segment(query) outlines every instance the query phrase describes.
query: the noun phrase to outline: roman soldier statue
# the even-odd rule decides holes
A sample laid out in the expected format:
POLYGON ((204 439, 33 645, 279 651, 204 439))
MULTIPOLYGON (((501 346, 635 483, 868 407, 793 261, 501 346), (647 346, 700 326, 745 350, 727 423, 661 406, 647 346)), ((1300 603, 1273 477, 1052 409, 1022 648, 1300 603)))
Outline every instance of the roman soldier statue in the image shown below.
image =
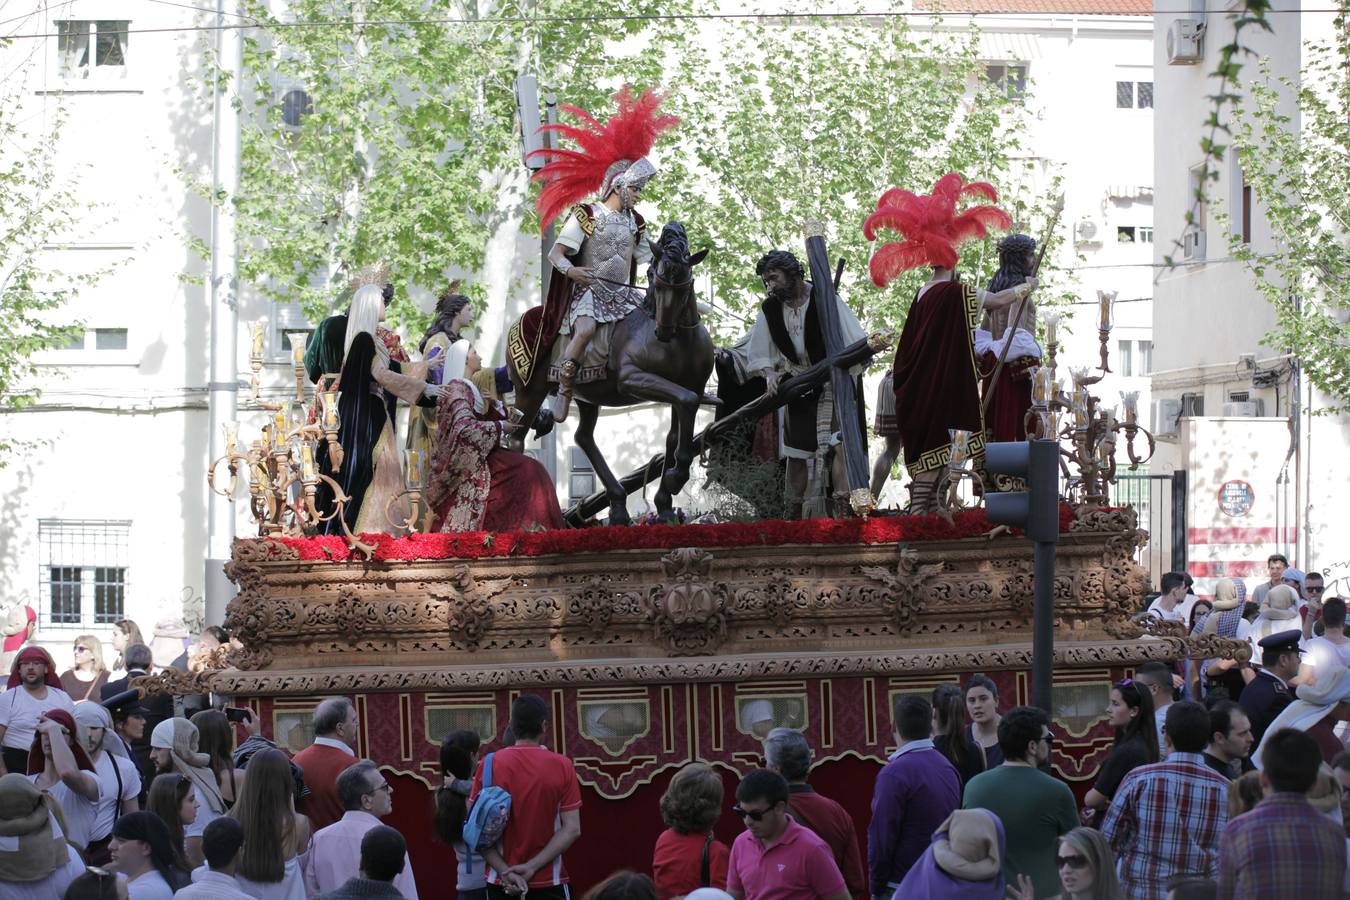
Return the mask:
MULTIPOLYGON (((1036 305, 1030 300, 1023 306, 1021 318, 1014 324, 1010 320, 1015 313, 1014 308, 986 309, 982 325, 975 333, 976 352, 981 364, 984 397, 988 397, 985 424, 992 441, 1021 441, 1027 438, 1025 419, 1032 402, 1031 375, 1041 362, 1041 349, 1035 339, 1036 305), (1003 368, 998 374, 996 387, 994 373, 1007 342, 1011 342, 1003 368)), ((1010 234, 998 242, 999 268, 989 283, 988 291, 993 294, 1022 284, 1032 277, 1036 264, 1036 244, 1033 238, 1020 234, 1010 234)))
POLYGON ((938 180, 929 196, 894 188, 884 193, 863 227, 868 240, 876 240, 878 229, 896 230, 903 240, 880 246, 869 263, 873 282, 883 288, 906 270, 928 266, 932 277, 919 290, 909 310, 898 345, 892 372, 896 417, 906 467, 911 478, 911 513, 927 513, 936 510, 935 488, 943 468, 950 463, 951 430, 969 432, 968 454, 977 461, 983 456, 986 437, 981 412, 979 388, 980 370, 973 337, 983 311, 1002 310, 1034 289, 1035 278, 994 294, 961 282, 956 275, 959 244, 970 238, 985 236, 990 228, 1008 228, 1012 222, 1004 211, 988 203, 956 210, 963 198, 974 196, 996 203, 998 197, 992 185, 981 182, 966 183, 960 174, 950 173, 938 180))
MULTIPOLYGON (((548 257, 561 278, 552 278, 540 326, 541 338, 551 343, 555 334, 568 339, 557 363, 556 378, 563 396, 562 415, 575 382, 604 378, 605 354, 586 355, 598 330, 622 319, 643 302, 646 293, 635 286, 637 271, 653 258, 645 222, 634 206, 656 169, 646 157, 659 134, 679 122, 676 117, 658 114, 662 96, 651 88, 636 96, 627 85, 615 97, 618 112, 603 124, 585 111, 571 106, 561 107, 582 121, 579 126, 557 124, 544 126, 577 143, 577 149, 546 149, 535 152, 550 160, 534 177, 544 184, 537 203, 544 229, 566 211, 567 218, 548 257)), ((607 339, 595 343, 607 347, 607 339)))

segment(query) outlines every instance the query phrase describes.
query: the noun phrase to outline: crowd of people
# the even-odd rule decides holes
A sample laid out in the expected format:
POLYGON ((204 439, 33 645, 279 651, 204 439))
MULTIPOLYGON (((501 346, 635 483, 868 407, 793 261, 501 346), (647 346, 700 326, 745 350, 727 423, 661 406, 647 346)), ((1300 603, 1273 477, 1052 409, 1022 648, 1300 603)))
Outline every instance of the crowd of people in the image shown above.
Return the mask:
MULTIPOLYGON (((1271 557, 1270 574, 1245 608, 1242 582, 1220 579, 1213 600, 1196 598, 1185 575, 1167 574, 1146 614, 1182 623, 1189 631, 1252 640, 1255 662, 1155 660, 1111 686, 1105 714, 1115 737, 1081 803, 1051 765, 1058 736, 1046 711, 1002 704, 996 681, 981 674, 896 698, 890 711, 895 749, 876 776, 864 840, 847 808, 811 787, 812 748, 802 731, 778 726, 763 736, 763 766, 741 777, 729 809, 744 827, 729 845, 715 834, 728 808, 723 775, 705 763, 691 762, 673 775, 658 807, 665 826, 648 861, 621 854, 630 865, 590 891, 599 900, 858 898, 1190 898, 1343 897, 1350 893, 1346 855, 1350 840, 1350 756, 1343 738, 1350 705, 1345 602, 1323 597, 1323 580, 1271 557)), ((177 625, 161 622, 148 645, 133 622, 122 622, 113 633, 117 662, 110 672, 94 636, 77 637, 66 672, 37 645, 17 649, 0 703, 0 898, 293 900, 419 896, 405 838, 384 822, 393 812, 394 788, 375 763, 356 754, 360 722, 352 701, 326 698, 313 711, 314 742, 293 757, 266 738, 249 710, 185 708, 184 700, 137 690, 133 679, 168 666, 193 664, 177 625)), ((454 852, 454 889, 448 864, 434 879, 463 900, 571 896, 564 856, 581 835, 581 789, 571 759, 547 749, 549 705, 538 695, 520 694, 500 749, 485 754, 478 733, 458 730, 444 737, 430 831, 454 852)), ((217 629, 209 643, 229 642, 217 629)))

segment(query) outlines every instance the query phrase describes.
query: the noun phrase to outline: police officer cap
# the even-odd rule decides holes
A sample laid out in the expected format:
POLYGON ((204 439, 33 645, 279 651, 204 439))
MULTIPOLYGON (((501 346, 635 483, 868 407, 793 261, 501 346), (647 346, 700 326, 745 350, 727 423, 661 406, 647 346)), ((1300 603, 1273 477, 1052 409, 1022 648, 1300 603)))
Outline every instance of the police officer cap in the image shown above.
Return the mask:
POLYGON ((147 716, 149 711, 141 702, 141 692, 136 689, 130 689, 104 700, 102 704, 112 715, 121 717, 139 716, 143 717, 147 716))
POLYGON ((1258 642, 1264 653, 1278 654, 1288 652, 1301 652, 1299 645, 1301 633, 1297 628, 1272 634, 1258 642))

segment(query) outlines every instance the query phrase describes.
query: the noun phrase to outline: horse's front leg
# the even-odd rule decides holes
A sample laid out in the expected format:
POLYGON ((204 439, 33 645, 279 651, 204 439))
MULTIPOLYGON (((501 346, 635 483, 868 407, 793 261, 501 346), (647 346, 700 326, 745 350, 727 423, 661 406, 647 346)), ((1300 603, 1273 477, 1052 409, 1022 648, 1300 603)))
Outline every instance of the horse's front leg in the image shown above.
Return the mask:
POLYGON ((584 452, 605 489, 606 495, 610 502, 609 511, 609 525, 629 525, 631 521, 626 506, 626 493, 608 465, 594 440, 594 430, 598 420, 599 406, 578 400, 578 424, 573 436, 576 444, 584 452))
POLYGON ((669 404, 672 409, 672 423, 667 442, 666 467, 655 499, 659 517, 666 521, 673 515, 673 497, 680 492, 688 481, 693 457, 693 441, 695 420, 701 399, 700 395, 659 375, 626 367, 620 371, 619 388, 624 394, 641 399, 669 404))

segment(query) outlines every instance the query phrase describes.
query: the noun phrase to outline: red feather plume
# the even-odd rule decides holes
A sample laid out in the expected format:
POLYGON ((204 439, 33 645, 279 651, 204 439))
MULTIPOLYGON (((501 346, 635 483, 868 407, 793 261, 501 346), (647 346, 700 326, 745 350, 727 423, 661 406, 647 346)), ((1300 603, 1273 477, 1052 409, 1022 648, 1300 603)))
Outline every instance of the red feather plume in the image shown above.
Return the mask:
POLYGON ((900 189, 890 189, 879 198, 876 209, 864 223, 864 236, 870 241, 875 240, 879 229, 895 230, 904 240, 884 244, 874 253, 869 266, 874 283, 882 288, 905 271, 925 265, 953 268, 957 264, 959 244, 968 239, 985 236, 991 228, 1008 229, 1012 221, 1004 211, 993 205, 976 205, 957 212, 957 205, 963 197, 978 197, 992 203, 997 201, 997 192, 987 181, 966 183, 958 173, 948 173, 936 182, 930 195, 919 195, 900 189))
POLYGON ((571 206, 598 191, 610 166, 618 160, 635 161, 647 155, 661 133, 677 124, 679 120, 676 116, 657 114, 664 96, 651 87, 635 97, 631 88, 626 85, 614 97, 618 111, 604 124, 583 109, 565 105, 560 108, 579 120, 580 125, 558 124, 541 126, 540 132, 551 131, 576 143, 577 149, 548 149, 536 151, 529 156, 545 158, 549 162, 533 176, 544 185, 536 203, 544 229, 571 206))

